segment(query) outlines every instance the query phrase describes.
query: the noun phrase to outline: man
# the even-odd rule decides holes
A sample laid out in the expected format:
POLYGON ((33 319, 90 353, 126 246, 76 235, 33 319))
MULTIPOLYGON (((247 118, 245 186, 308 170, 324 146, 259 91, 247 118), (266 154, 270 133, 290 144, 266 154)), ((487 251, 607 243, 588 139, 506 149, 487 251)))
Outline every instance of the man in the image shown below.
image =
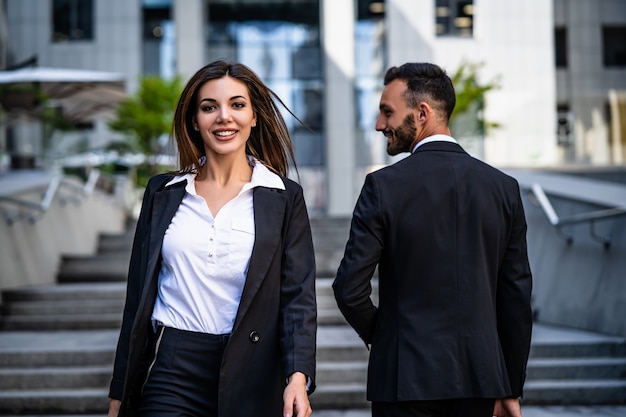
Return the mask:
POLYGON ((519 401, 524 383, 532 329, 531 296, 531 273, 527 255, 525 218, 518 185, 514 179, 468 155, 451 136, 448 123, 456 101, 451 80, 440 67, 426 63, 408 63, 388 70, 385 77, 376 129, 387 137, 387 153, 413 152, 407 158, 367 176, 354 211, 349 239, 333 287, 338 306, 349 323, 371 349, 368 373, 367 397, 372 403, 372 416, 377 417, 430 416, 521 416, 519 401), (376 307, 371 300, 371 278, 378 265, 379 301, 376 307))

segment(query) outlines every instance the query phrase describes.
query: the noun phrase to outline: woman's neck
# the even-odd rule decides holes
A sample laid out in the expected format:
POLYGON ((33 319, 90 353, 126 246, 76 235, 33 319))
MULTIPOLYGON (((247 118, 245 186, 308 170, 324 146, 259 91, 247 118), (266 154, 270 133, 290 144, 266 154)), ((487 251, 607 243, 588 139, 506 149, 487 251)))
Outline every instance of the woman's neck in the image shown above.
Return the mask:
POLYGON ((221 187, 227 186, 233 183, 250 182, 252 174, 252 169, 249 164, 247 157, 245 155, 207 155, 206 161, 199 171, 196 180, 209 182, 221 187))

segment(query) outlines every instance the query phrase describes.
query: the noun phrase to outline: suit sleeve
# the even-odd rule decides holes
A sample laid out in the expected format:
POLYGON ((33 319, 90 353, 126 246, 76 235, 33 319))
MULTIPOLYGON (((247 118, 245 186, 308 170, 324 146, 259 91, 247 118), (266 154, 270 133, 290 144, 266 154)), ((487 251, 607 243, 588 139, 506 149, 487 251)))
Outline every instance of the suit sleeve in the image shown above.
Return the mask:
POLYGON ((372 288, 371 281, 374 271, 380 259, 384 243, 384 228, 379 188, 374 178, 371 174, 367 176, 354 210, 349 237, 342 260, 333 283, 334 295, 340 310, 348 322, 356 331, 366 344, 371 344, 376 325, 377 309, 371 299, 372 288))
POLYGON ((301 188, 297 186, 291 202, 291 208, 287 213, 283 251, 281 278, 281 295, 280 332, 283 361, 286 377, 295 372, 303 372, 309 379, 309 394, 315 390, 315 366, 317 322, 317 309, 315 289, 315 259, 309 220, 301 188))
POLYGON ((531 294, 532 288, 532 277, 528 259, 526 235, 527 227, 525 216, 518 187, 516 209, 513 216, 511 232, 505 253, 500 266, 497 289, 497 303, 498 332, 512 391, 514 397, 521 397, 526 374, 526 367, 529 354, 532 328, 531 294))
POLYGON ((145 239, 148 233, 148 226, 154 192, 153 188, 154 180, 148 185, 144 193, 142 204, 134 236, 128 272, 126 297, 120 333, 116 350, 112 380, 110 385, 109 398, 121 400, 123 395, 126 371, 128 366, 128 358, 130 334, 138 307, 141 290, 141 275, 142 265, 146 262, 142 258, 142 247, 145 239))

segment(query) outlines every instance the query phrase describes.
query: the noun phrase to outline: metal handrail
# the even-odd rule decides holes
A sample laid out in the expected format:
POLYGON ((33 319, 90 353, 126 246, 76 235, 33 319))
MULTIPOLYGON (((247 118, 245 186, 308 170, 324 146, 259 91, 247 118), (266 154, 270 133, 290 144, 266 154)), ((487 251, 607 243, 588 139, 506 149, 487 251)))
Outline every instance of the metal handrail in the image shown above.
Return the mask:
POLYGON ((602 243, 605 249, 609 249, 611 244, 611 236, 601 236, 596 233, 595 228, 595 221, 600 220, 604 220, 615 217, 626 215, 626 206, 599 210, 586 213, 582 213, 563 218, 559 217, 543 189, 538 183, 533 183, 531 187, 531 191, 539 204, 551 225, 554 226, 559 233, 566 241, 570 245, 573 241, 573 235, 567 234, 562 230, 562 226, 589 222, 590 226, 590 234, 593 239, 602 243))
MULTIPOLYGON (((56 176, 52 178, 46 189, 41 201, 37 202, 5 196, 0 196, 0 203, 8 203, 18 207, 18 211, 11 213, 0 205, 5 216, 5 220, 8 225, 12 225, 22 218, 26 219, 31 224, 37 221, 50 207, 52 202, 59 192, 60 187, 70 190, 74 193, 70 200, 80 205, 81 197, 92 195, 100 175, 100 171, 96 169, 91 170, 87 180, 83 186, 79 186, 64 179, 63 176, 56 176)), ((61 202, 65 202, 69 199, 65 195, 61 202)))

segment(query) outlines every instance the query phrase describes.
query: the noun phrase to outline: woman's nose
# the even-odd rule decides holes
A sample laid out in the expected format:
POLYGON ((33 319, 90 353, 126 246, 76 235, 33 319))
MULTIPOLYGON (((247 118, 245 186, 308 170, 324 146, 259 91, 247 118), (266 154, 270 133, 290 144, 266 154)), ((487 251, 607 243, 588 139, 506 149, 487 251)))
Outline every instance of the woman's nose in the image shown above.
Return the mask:
POLYGON ((227 106, 224 106, 220 107, 218 115, 218 121, 222 121, 221 122, 230 120, 231 115, 230 110, 227 106))

